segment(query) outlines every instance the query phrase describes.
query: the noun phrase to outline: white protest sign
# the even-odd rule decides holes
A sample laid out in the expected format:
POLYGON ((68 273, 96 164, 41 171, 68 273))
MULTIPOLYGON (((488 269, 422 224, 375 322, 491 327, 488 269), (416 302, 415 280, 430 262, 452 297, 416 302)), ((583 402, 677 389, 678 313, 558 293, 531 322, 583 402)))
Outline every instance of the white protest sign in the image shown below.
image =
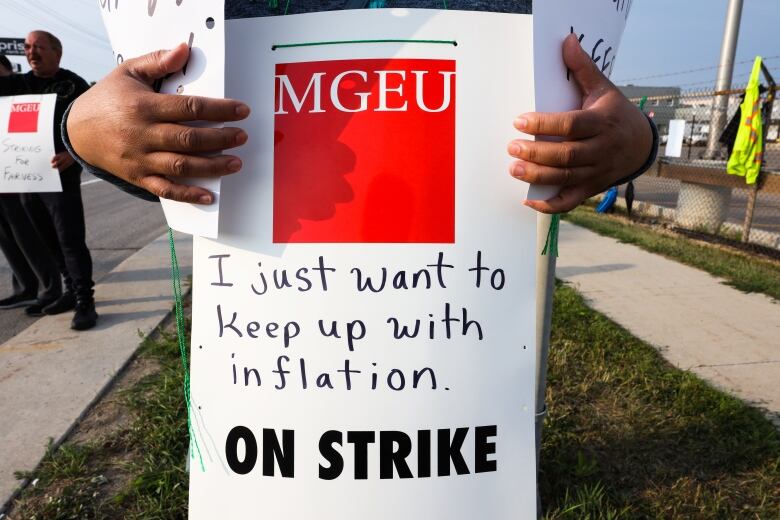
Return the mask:
POLYGON ((250 103, 252 115, 243 123, 252 140, 239 151, 248 173, 224 178, 219 239, 194 238, 193 310, 191 384, 194 459, 190 473, 190 518, 359 519, 523 519, 536 517, 534 401, 535 383, 535 213, 521 204, 528 187, 507 174, 506 144, 516 135, 511 118, 533 107, 531 16, 526 15, 432 10, 383 9, 342 11, 228 21, 227 26, 227 95, 250 103))
MULTIPOLYGON (((533 5, 534 29, 534 68, 536 92, 536 112, 562 112, 581 108, 581 93, 563 62, 562 45, 565 38, 572 33, 577 35, 582 46, 605 75, 609 77, 614 67, 621 39, 633 0, 536 0, 533 5)), ((560 188, 553 186, 534 186, 529 189, 529 199, 545 200, 555 195, 560 188)))
MULTIPOLYGON (((167 79, 162 83, 160 92, 171 94, 181 94, 222 98, 224 94, 224 0, 213 0, 199 2, 176 0, 154 0, 140 1, 98 0, 117 63, 160 49, 170 49, 183 42, 187 42, 191 49, 190 59, 184 70, 167 79)), ((185 179, 177 178, 176 182, 196 184, 214 193, 216 202, 208 206, 182 203, 161 199, 162 204, 169 226, 179 231, 201 236, 216 237, 218 233, 220 179, 185 179)))
POLYGON ((44 94, 42 95, 31 95, 0 97, 0 193, 17 192, 58 192, 62 190, 58 169, 52 167, 51 161, 55 153, 53 130, 56 94, 44 94))
POLYGON ((686 124, 686 120, 677 119, 669 121, 669 128, 665 150, 665 156, 670 157, 680 157, 682 153, 682 148, 686 124))

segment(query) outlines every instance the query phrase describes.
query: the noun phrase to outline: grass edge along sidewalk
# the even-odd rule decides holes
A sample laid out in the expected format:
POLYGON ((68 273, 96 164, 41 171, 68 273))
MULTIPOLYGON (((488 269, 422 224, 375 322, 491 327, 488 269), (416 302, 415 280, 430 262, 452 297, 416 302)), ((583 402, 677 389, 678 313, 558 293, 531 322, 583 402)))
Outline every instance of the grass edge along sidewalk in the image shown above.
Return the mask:
POLYGON ((744 292, 752 292, 761 293, 780 301, 780 262, 750 255, 744 252, 701 242, 622 217, 596 213, 592 207, 581 206, 576 209, 563 215, 563 219, 602 235, 616 239, 621 242, 635 245, 643 250, 654 253, 704 271, 724 280, 724 283, 744 292))
MULTIPOLYGON (((653 348, 589 307, 573 289, 560 283, 556 290, 548 392, 549 415, 545 426, 539 482, 547 518, 780 518, 780 434, 759 411, 711 387, 693 375, 670 366, 653 348)), ((27 488, 15 503, 7 520, 32 519, 164 519, 187 518, 187 475, 184 467, 187 445, 181 366, 175 336, 170 329, 144 342, 135 361, 107 397, 92 410, 58 451, 49 454, 33 477, 35 484, 27 488)))

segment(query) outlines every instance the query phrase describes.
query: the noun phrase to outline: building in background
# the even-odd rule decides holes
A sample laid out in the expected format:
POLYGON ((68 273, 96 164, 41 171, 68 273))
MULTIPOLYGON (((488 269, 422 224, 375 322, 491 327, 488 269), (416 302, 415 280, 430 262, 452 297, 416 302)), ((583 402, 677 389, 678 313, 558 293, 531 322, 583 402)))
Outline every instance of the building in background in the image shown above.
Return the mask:
POLYGON ((18 73, 25 72, 29 69, 25 56, 24 49, 24 38, 0 37, 0 53, 7 57, 14 67, 14 72, 18 73))
POLYGON ((643 110, 654 119, 661 136, 668 134, 668 129, 669 121, 676 118, 675 112, 679 105, 679 98, 681 91, 680 87, 660 87, 628 85, 626 86, 618 86, 621 92, 629 99, 641 99, 647 95, 648 99, 643 110))

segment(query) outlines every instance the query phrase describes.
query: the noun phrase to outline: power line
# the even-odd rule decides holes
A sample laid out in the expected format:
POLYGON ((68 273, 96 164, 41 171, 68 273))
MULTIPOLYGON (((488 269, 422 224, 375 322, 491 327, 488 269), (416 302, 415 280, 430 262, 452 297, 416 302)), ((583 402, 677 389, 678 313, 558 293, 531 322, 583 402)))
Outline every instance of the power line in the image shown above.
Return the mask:
POLYGON ((24 18, 29 19, 43 26, 51 25, 51 22, 39 16, 39 12, 50 18, 57 20, 56 24, 72 34, 81 38, 85 37, 102 46, 108 47, 108 43, 106 39, 90 31, 85 29, 78 23, 46 7, 42 7, 38 4, 32 5, 37 9, 37 13, 31 10, 26 6, 19 3, 15 0, 11 0, 6 6, 24 18))
MULTIPOLYGON (((682 75, 698 72, 720 69, 719 65, 712 66, 666 73, 626 79, 616 80, 616 82, 623 83, 642 80, 682 75)), ((749 63, 754 63, 754 58, 753 59, 736 62, 733 65, 737 65, 749 63)), ((780 58, 780 55, 776 55, 763 58, 763 61, 767 61, 780 58)))
POLYGON ((52 17, 61 21, 75 28, 80 32, 96 40, 104 43, 106 42, 106 38, 86 27, 82 24, 52 9, 48 6, 44 4, 40 4, 37 0, 25 0, 33 3, 33 7, 35 7, 52 17))
MULTIPOLYGON (((714 87, 715 83, 715 80, 705 80, 707 81, 702 81, 686 83, 675 85, 679 87, 706 86, 707 85, 714 87)), ((743 78, 739 80, 742 81, 742 79, 747 80, 750 75, 749 71, 748 73, 743 74, 735 75, 733 79, 743 78)))
MULTIPOLYGON (((104 38, 98 38, 93 34, 82 32, 78 29, 68 25, 69 21, 58 20, 58 23, 54 24, 46 19, 57 15, 48 13, 44 17, 40 9, 37 11, 32 11, 27 7, 21 5, 13 0, 9 2, 3 2, 3 8, 7 8, 14 13, 29 23, 33 23, 45 28, 54 25, 57 27, 53 32, 57 32, 61 29, 69 35, 75 35, 79 38, 68 37, 69 41, 78 40, 79 44, 89 46, 94 52, 100 52, 105 49, 106 54, 110 56, 110 47, 104 38), (101 44, 98 47, 95 43, 101 44)), ((89 66, 90 68, 105 69, 108 63, 113 63, 112 59, 105 62, 95 60, 83 53, 68 53, 68 59, 80 64, 89 66)), ((8 24, 0 24, 0 26, 8 27, 8 24)), ((20 28, 16 27, 11 33, 15 32, 20 28)))
MULTIPOLYGON (((695 90, 700 90, 708 87, 713 89, 715 84, 714 80, 706 80, 708 81, 703 81, 680 84, 676 85, 676 86, 688 91, 695 90)), ((751 74, 751 72, 747 72, 733 76, 734 77, 736 85, 731 87, 735 89, 740 88, 746 85, 751 74)), ((769 70, 775 75, 776 68, 769 70)))

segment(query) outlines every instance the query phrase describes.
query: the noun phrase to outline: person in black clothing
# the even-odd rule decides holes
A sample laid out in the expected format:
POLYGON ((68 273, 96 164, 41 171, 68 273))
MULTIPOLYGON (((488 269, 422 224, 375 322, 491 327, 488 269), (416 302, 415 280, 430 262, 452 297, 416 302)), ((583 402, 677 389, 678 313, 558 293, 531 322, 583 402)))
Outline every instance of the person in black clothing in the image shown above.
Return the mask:
POLYGON ((50 247, 50 251, 41 251, 40 255, 49 255, 55 259, 59 259, 56 249, 61 249, 60 267, 64 276, 67 290, 57 299, 40 299, 25 310, 29 315, 56 314, 76 308, 70 328, 77 330, 89 329, 96 324, 97 318, 93 294, 92 259, 85 241, 86 235, 80 185, 81 167, 66 150, 62 138, 60 123, 67 107, 89 88, 88 83, 74 73, 59 67, 63 47, 57 37, 45 31, 32 31, 25 40, 25 54, 32 70, 25 74, 0 78, 0 95, 46 94, 51 93, 57 94, 55 113, 54 135, 55 155, 52 159, 52 167, 59 170, 63 190, 59 193, 22 194, 22 203, 35 229, 50 247))
MULTIPOLYGON (((62 289, 59 270, 49 255, 40 255, 46 248, 38 234, 34 232, 33 227, 23 207, 20 195, 16 193, 1 193, 0 198, 0 248, 7 260, 12 272, 11 283, 13 292, 10 296, 0 299, 0 309, 8 309, 36 304, 36 300, 45 301, 53 301, 61 297, 62 289)), ((6 77, 13 74, 12 64, 4 55, 0 55, 0 77, 6 77)))
POLYGON ((0 54, 0 77, 4 77, 9 76, 13 73, 13 67, 10 61, 4 54, 0 54))

